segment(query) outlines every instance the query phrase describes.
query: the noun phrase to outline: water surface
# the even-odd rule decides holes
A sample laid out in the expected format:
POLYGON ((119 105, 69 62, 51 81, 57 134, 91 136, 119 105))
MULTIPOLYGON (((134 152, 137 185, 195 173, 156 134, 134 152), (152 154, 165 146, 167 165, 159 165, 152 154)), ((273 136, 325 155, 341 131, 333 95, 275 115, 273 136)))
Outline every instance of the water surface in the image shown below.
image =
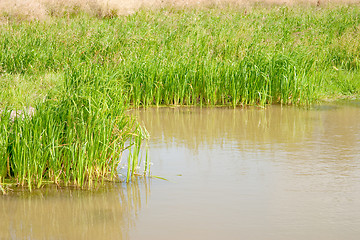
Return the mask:
POLYGON ((309 109, 275 106, 260 108, 153 108, 134 112, 152 136, 149 144, 152 174, 163 177, 168 181, 154 178, 130 184, 111 185, 92 192, 71 190, 53 191, 39 191, 35 194, 15 194, 0 198, 0 239, 183 239, 323 239, 359 239, 360 233, 360 104, 319 106, 309 109))
POLYGON ((151 109, 137 113, 151 133, 151 156, 154 163, 152 173, 168 178, 170 182, 154 182, 151 194, 151 200, 137 219, 136 228, 131 233, 133 239, 210 239, 358 239, 360 234, 360 109, 355 105, 349 106, 337 105, 322 105, 309 110, 299 108, 272 106, 265 109, 254 108, 238 109, 213 108, 207 109, 189 108, 151 109))

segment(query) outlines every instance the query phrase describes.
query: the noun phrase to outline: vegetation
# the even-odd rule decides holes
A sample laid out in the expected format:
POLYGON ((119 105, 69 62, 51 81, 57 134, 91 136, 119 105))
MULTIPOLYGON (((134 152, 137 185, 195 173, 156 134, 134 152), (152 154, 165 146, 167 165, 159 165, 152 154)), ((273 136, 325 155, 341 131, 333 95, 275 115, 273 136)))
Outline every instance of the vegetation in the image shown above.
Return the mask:
MULTIPOLYGON (((66 79, 61 93, 55 96, 49 95, 46 100, 36 106, 35 113, 31 117, 24 112, 19 113, 15 116, 11 116, 11 112, 6 109, 0 115, 0 160, 0 176, 5 183, 7 178, 15 181, 17 185, 25 185, 39 187, 48 182, 60 185, 90 186, 95 183, 106 180, 113 180, 117 178, 117 170, 123 150, 130 148, 134 153, 128 160, 128 169, 127 180, 138 172, 138 156, 141 145, 141 140, 147 137, 143 129, 132 119, 124 113, 124 106, 120 97, 121 91, 117 89, 117 82, 103 72, 86 72, 90 67, 80 65, 65 71, 66 79)), ((147 171, 147 162, 144 170, 147 171)))
POLYGON ((307 104, 323 98, 347 96, 357 94, 359 90, 360 43, 359 39, 360 7, 312 8, 298 7, 254 8, 249 10, 213 9, 202 10, 196 9, 166 9, 150 11, 141 11, 133 15, 113 18, 97 18, 84 14, 75 15, 71 17, 56 17, 46 22, 14 22, 1 26, 1 69, 3 77, 7 79, 23 76, 36 76, 42 78, 50 74, 59 78, 69 66, 87 64, 89 71, 106 71, 117 76, 128 104, 135 106, 178 104, 229 104, 233 105, 278 103, 289 104, 307 104))
MULTIPOLYGON (((82 12, 71 14, 65 12, 43 21, 20 21, 6 14, 7 23, 0 26, 0 84, 3 90, 0 94, 1 119, 0 140, 0 177, 2 182, 12 178, 16 183, 40 186, 46 181, 83 186, 95 180, 113 179, 116 175, 116 167, 123 149, 130 144, 140 145, 145 132, 131 119, 124 114, 125 109, 132 107, 168 105, 225 105, 238 106, 250 104, 287 104, 306 105, 318 100, 358 96, 360 89, 360 8, 356 5, 332 7, 290 7, 286 6, 241 8, 166 8, 154 10, 142 10, 131 15, 119 17, 113 14, 98 16, 82 12), (25 106, 35 106, 36 110, 32 117, 25 116, 12 119, 8 110, 20 109, 25 106)), ((136 172, 137 158, 135 153, 128 176, 136 172)))

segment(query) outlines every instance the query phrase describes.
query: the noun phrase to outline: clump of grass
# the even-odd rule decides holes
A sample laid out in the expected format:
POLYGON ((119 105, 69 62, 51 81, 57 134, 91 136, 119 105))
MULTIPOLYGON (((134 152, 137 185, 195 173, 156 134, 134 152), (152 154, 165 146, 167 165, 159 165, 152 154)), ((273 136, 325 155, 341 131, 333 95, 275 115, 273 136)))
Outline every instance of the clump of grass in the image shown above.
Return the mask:
MULTIPOLYGON (((32 116, 24 115, 11 119, 10 112, 5 109, 0 115, 0 158, 2 159, 0 167, 0 180, 9 179, 17 185, 33 187, 40 187, 45 183, 49 182, 60 185, 90 186, 95 183, 103 181, 112 181, 117 179, 117 167, 121 160, 122 151, 127 148, 133 148, 137 151, 141 148, 142 140, 146 137, 137 123, 130 117, 124 114, 124 107, 121 99, 117 98, 118 92, 112 93, 117 87, 110 85, 115 82, 108 76, 103 82, 98 80, 99 75, 94 71, 91 79, 87 77, 86 72, 91 66, 79 66, 75 68, 70 66, 66 71, 65 84, 60 95, 48 96, 47 100, 36 106, 35 112, 32 116)), ((139 171, 134 170, 138 163, 137 155, 129 159, 128 168, 133 170, 129 172, 128 179, 139 171)))

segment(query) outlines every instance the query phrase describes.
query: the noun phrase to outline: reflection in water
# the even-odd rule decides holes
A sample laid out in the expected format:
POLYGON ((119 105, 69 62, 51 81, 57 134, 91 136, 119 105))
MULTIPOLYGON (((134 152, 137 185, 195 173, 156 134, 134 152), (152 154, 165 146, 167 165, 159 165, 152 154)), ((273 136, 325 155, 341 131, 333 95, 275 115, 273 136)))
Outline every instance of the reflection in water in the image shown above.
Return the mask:
POLYGON ((360 232, 360 109, 358 104, 340 105, 333 106, 319 106, 309 109, 275 106, 270 106, 265 109, 253 108, 232 109, 226 108, 154 108, 132 112, 143 122, 150 134, 149 153, 152 163, 152 174, 166 178, 170 181, 155 179, 142 181, 126 185, 109 185, 95 192, 72 190, 55 191, 46 189, 30 195, 18 193, 0 197, 0 239, 173 239, 208 239, 306 240, 358 240, 360 232), (147 200, 151 183, 151 199, 147 200))
POLYGON ((313 113, 304 109, 286 107, 268 107, 267 109, 251 108, 236 109, 218 108, 151 108, 144 111, 136 112, 145 123, 146 127, 152 130, 151 141, 161 143, 176 139, 178 144, 185 143, 188 148, 197 148, 199 144, 214 145, 221 144, 222 141, 237 141, 255 144, 286 142, 290 143, 297 142, 301 139, 305 138, 307 134, 311 134, 313 123, 313 113), (237 134, 232 134, 235 130, 237 134))
POLYGON ((17 192, 0 198, 0 239, 128 239, 128 235, 129 229, 135 225, 136 217, 141 208, 142 202, 147 201, 147 197, 150 193, 149 183, 144 179, 128 184, 109 184, 98 190, 88 191, 65 189, 50 189, 37 190, 30 194, 26 192, 17 192))
POLYGON ((271 106, 266 109, 254 108, 235 109, 215 108, 153 108, 137 112, 138 118, 142 120, 151 134, 151 144, 166 145, 183 145, 187 148, 195 151, 200 147, 205 146, 209 148, 229 145, 237 151, 247 151, 251 149, 264 150, 280 150, 292 154, 301 152, 301 155, 318 151, 323 159, 357 160, 359 153, 360 127, 360 108, 349 107, 323 106, 321 108, 317 107, 313 110, 291 107, 271 106))
POLYGON ((138 220, 137 231, 130 232, 133 239, 142 239, 146 236, 158 239, 183 239, 190 234, 198 239, 351 239, 358 239, 360 232, 360 108, 348 105, 340 105, 332 107, 318 107, 311 109, 305 109, 292 107, 270 106, 265 109, 255 108, 234 109, 218 108, 163 108, 142 110, 135 113, 148 129, 151 137, 149 146, 151 158, 154 164, 151 172, 165 177, 174 182, 160 187, 167 195, 152 191, 152 211, 142 212, 142 217, 138 220), (173 223, 153 216, 165 214, 166 211, 174 217, 173 223), (165 232, 158 228, 146 228, 150 221, 152 226, 159 226, 169 231, 165 232), (173 202, 170 206, 159 208, 169 202, 173 202))

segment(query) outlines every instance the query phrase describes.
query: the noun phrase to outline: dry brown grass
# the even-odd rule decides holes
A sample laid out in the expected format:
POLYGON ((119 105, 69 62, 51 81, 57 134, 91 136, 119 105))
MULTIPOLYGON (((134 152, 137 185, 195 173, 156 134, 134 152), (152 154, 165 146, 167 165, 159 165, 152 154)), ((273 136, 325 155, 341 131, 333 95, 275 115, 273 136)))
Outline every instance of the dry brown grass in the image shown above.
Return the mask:
POLYGON ((219 5, 222 6, 226 5, 247 6, 251 6, 255 4, 280 5, 318 5, 341 4, 359 4, 359 0, 0 0, 0 16, 2 20, 11 18, 32 20, 37 19, 45 19, 49 16, 75 13, 79 11, 84 11, 98 16, 119 15, 124 15, 133 13, 142 8, 156 8, 169 6, 176 7, 199 7, 219 5))

